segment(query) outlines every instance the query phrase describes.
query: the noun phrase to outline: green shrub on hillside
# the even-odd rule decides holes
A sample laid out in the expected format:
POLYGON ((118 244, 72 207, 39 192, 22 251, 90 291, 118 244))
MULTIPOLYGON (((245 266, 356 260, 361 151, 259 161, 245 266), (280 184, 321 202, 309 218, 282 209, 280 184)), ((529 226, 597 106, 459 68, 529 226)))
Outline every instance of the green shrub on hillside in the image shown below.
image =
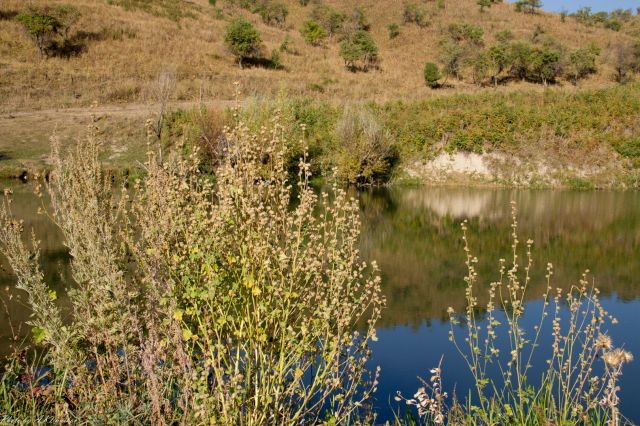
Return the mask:
POLYGON ((324 28, 317 21, 313 20, 308 20, 304 22, 303 26, 300 31, 303 37, 307 43, 314 46, 318 46, 322 44, 327 37, 327 34, 324 28))
POLYGON ((596 61, 600 54, 600 49, 596 44, 591 44, 590 46, 579 48, 569 54, 569 65, 567 71, 568 76, 573 79, 575 85, 578 81, 583 78, 598 71, 596 61))
POLYGON ((493 59, 487 51, 480 51, 475 54, 470 61, 471 65, 473 81, 476 85, 480 86, 484 85, 487 79, 494 76, 493 71, 494 72, 492 59, 493 59))
POLYGON ((241 69, 245 59, 258 57, 261 52, 261 44, 262 40, 260 35, 251 23, 241 18, 238 18, 231 22, 226 29, 225 40, 226 45, 236 58, 241 69))
POLYGON ((346 14, 326 5, 318 5, 311 11, 311 18, 320 24, 324 29, 329 37, 333 36, 341 30, 347 18, 346 14))
POLYGON ((554 82, 556 78, 560 75, 562 71, 561 56, 559 52, 547 47, 534 49, 531 59, 531 65, 530 76, 545 85, 549 82, 554 82))
POLYGON ((387 27, 389 34, 389 39, 393 39, 400 35, 399 26, 397 23, 390 23, 387 27))
POLYGON ((462 79, 462 72, 463 68, 469 65, 473 66, 478 54, 479 50, 484 44, 483 37, 484 33, 483 29, 473 24, 461 23, 452 23, 447 28, 440 44, 440 61, 443 65, 443 70, 446 75, 454 77, 457 79, 462 79))
POLYGON ((542 8, 542 0, 516 0, 515 5, 516 11, 534 14, 538 12, 538 10, 542 8))
POLYGON ((59 35, 62 29, 62 24, 57 18, 53 16, 36 13, 31 14, 27 13, 22 13, 15 18, 22 24, 26 31, 34 40, 41 54, 45 55, 54 42, 55 38, 59 35))
POLYGON ((355 31, 361 31, 359 30, 368 31, 370 28, 370 23, 367 18, 364 9, 359 6, 354 8, 349 20, 353 23, 355 31))
POLYGON ((570 15, 579 22, 588 26, 600 25, 605 28, 615 31, 620 31, 625 23, 629 22, 633 18, 633 13, 631 9, 615 9, 609 13, 604 11, 593 13, 591 7, 583 7, 570 15))
POLYGON ((447 34, 450 39, 457 43, 466 43, 475 47, 480 47, 484 45, 483 37, 484 35, 484 30, 477 25, 465 23, 452 23, 447 28, 447 34))
POLYGON ((413 3, 405 3, 403 11, 403 21, 405 24, 412 23, 417 25, 420 27, 424 27, 428 25, 428 23, 425 18, 425 13, 423 9, 419 6, 413 3))
POLYGON ((615 150, 620 154, 625 157, 636 159, 640 159, 640 137, 630 137, 622 138, 614 144, 615 150))
POLYGON ((341 42, 340 47, 340 54, 344 61, 347 68, 354 71, 359 68, 366 72, 372 66, 376 66, 379 60, 377 46, 371 35, 366 31, 358 31, 351 37, 341 42))
POLYGON ((485 8, 490 8, 492 3, 491 0, 477 0, 477 3, 480 9, 479 9, 481 13, 483 13, 485 12, 485 8))
POLYGON ((493 81, 494 87, 496 87, 498 83, 498 79, 502 72, 506 69, 510 62, 508 47, 505 43, 500 43, 489 48, 487 52, 488 69, 493 81))
POLYGON ((631 78, 632 74, 640 72, 640 42, 620 42, 610 48, 608 54, 609 62, 615 71, 614 78, 618 83, 627 83, 631 78))
POLYGON ((439 86, 438 79, 439 81, 442 77, 439 70, 437 65, 430 62, 426 62, 424 69, 424 77, 426 85, 431 88, 435 88, 439 86))
POLYGON ((462 78, 462 69, 469 62, 470 55, 473 51, 464 46, 461 45, 450 40, 446 40, 441 43, 439 59, 443 66, 443 71, 445 75, 454 77, 460 81, 462 78))
POLYGON ((534 49, 529 43, 522 41, 517 41, 509 45, 509 53, 508 51, 510 65, 510 69, 509 73, 514 77, 524 81, 530 73, 531 65, 534 54, 534 49))
POLYGON ((81 16, 79 9, 72 5, 68 4, 61 4, 54 6, 47 6, 35 9, 29 9, 29 11, 21 13, 16 16, 16 20, 21 23, 26 32, 34 41, 41 54, 48 56, 64 56, 69 57, 82 51, 84 47, 84 42, 76 36, 78 34, 71 35, 71 31, 81 16))
POLYGON ((254 13, 258 13, 265 24, 278 27, 283 27, 289 12, 287 6, 283 3, 266 0, 257 5, 253 10, 254 13))

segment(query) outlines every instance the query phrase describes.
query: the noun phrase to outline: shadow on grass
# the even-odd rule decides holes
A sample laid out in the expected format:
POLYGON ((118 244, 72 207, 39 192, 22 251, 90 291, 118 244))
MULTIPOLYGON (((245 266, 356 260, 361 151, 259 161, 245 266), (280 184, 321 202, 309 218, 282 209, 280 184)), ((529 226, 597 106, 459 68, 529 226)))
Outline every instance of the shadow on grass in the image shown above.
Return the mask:
POLYGON ((0 10, 0 21, 3 20, 11 20, 15 18, 18 14, 18 11, 12 10, 0 10))
POLYGON ((262 57, 256 58, 244 58, 242 64, 243 68, 260 68, 276 70, 283 70, 284 66, 281 64, 272 60, 273 59, 262 57))

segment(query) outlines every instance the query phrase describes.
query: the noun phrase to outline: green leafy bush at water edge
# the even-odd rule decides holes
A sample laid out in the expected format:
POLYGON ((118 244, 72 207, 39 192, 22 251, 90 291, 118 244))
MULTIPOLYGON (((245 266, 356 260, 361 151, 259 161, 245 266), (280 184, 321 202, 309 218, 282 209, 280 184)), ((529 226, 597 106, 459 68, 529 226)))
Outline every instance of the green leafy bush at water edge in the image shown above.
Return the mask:
MULTIPOLYGON (((624 158, 634 159, 639 157, 638 138, 629 135, 628 131, 640 128, 640 85, 631 84, 598 90, 584 90, 573 93, 555 91, 539 92, 491 93, 449 96, 416 102, 392 102, 381 104, 371 104, 366 108, 371 122, 384 129, 395 150, 394 160, 386 164, 391 168, 373 180, 383 182, 393 175, 393 169, 406 161, 431 158, 442 151, 493 152, 517 153, 540 150, 540 144, 550 144, 552 150, 544 160, 572 162, 581 156, 593 155, 587 161, 596 162, 601 160, 592 154, 596 146, 603 154, 617 152, 624 158), (554 146, 560 146, 564 151, 556 151, 554 146)), ((276 101, 256 100, 247 104, 240 112, 245 122, 256 131, 268 122, 270 115, 278 109, 282 115, 284 129, 290 144, 290 167, 294 171, 296 160, 306 145, 314 175, 331 176, 333 167, 339 163, 345 165, 343 154, 355 154, 358 150, 349 148, 349 139, 340 135, 338 124, 345 113, 344 107, 308 98, 292 98, 282 95, 276 101)), ((323 84, 318 86, 318 90, 325 90, 323 84)))

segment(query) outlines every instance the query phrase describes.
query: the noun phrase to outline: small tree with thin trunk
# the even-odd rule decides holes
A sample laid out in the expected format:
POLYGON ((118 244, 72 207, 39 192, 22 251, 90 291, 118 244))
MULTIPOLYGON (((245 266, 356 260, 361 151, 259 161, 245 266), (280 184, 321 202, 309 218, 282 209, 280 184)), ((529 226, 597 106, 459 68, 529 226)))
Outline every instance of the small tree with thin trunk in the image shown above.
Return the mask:
POLYGON ((41 54, 45 55, 55 39, 62 30, 62 24, 56 17, 49 15, 37 13, 30 14, 28 13, 23 13, 17 16, 17 20, 22 24, 26 31, 33 39, 41 54))
POLYGON ((240 18, 233 21, 227 28, 225 36, 225 44, 234 55, 241 69, 245 59, 256 57, 260 55, 262 39, 260 35, 250 22, 240 18))
POLYGON ((490 47, 487 53, 487 57, 493 83, 494 87, 497 87, 499 75, 505 70, 509 63, 509 54, 507 44, 501 43, 494 46, 490 47))
POLYGON ((379 60, 378 53, 378 48, 370 34, 366 31, 357 31, 351 38, 343 41, 340 45, 340 56, 344 59, 346 67, 354 72, 357 68, 357 62, 361 63, 361 67, 364 72, 368 71, 369 67, 377 65, 379 60))

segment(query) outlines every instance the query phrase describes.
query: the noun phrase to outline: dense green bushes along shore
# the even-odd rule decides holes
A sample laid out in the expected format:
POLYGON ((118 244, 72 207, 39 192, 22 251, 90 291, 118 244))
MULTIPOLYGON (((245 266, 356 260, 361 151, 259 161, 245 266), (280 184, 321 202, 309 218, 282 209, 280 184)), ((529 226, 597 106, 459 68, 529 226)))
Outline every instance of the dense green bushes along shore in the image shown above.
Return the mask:
MULTIPOLYGON (((391 102, 383 104, 337 105, 304 98, 287 98, 283 96, 273 101, 257 99, 249 100, 239 113, 250 128, 256 130, 268 123, 272 114, 279 113, 283 123, 283 131, 292 143, 288 154, 291 166, 295 166, 296 160, 306 150, 316 176, 335 173, 346 182, 360 184, 380 184, 403 175, 404 167, 415 161, 427 161, 443 153, 464 152, 482 154, 492 153, 514 156, 524 163, 540 163, 546 167, 582 171, 614 164, 618 167, 610 179, 627 186, 636 186, 640 156, 640 84, 628 84, 601 89, 571 92, 550 90, 503 93, 498 92, 448 96, 417 102, 391 102)), ((219 132, 229 115, 203 110, 173 112, 167 120, 166 143, 183 139, 207 153, 211 152, 211 141, 219 137, 211 133, 212 128, 219 132)), ((581 175, 566 178, 590 179, 581 175)))

